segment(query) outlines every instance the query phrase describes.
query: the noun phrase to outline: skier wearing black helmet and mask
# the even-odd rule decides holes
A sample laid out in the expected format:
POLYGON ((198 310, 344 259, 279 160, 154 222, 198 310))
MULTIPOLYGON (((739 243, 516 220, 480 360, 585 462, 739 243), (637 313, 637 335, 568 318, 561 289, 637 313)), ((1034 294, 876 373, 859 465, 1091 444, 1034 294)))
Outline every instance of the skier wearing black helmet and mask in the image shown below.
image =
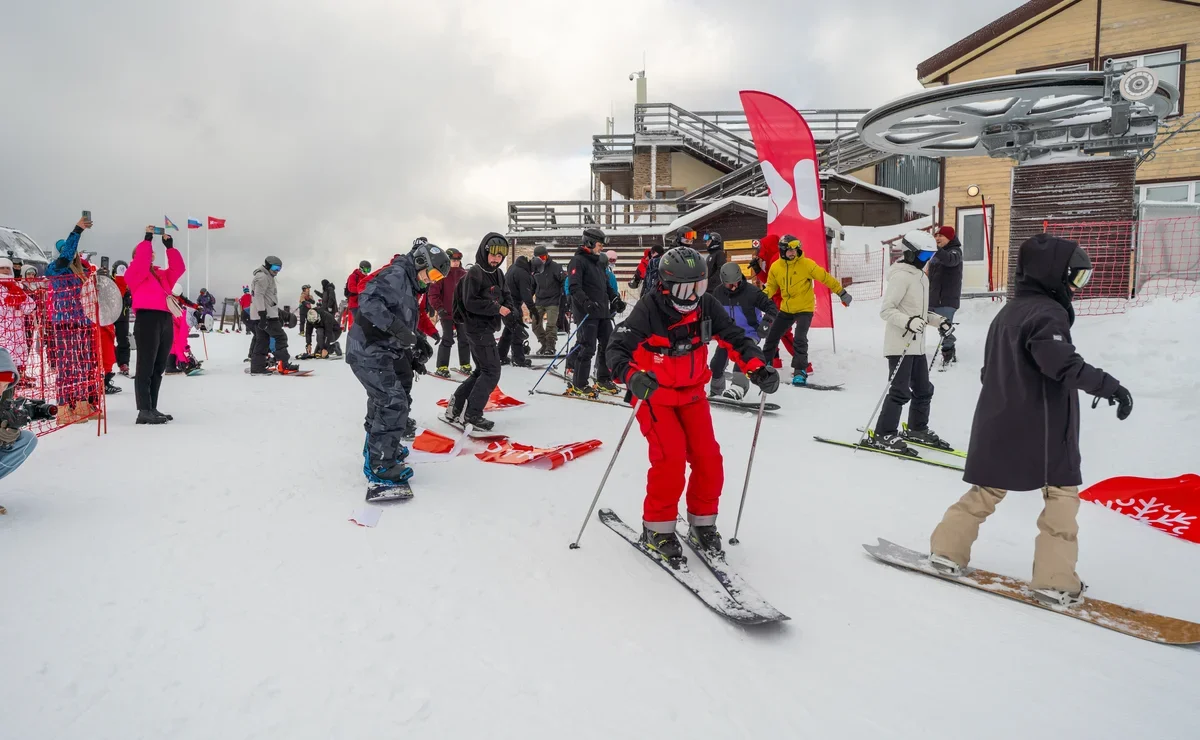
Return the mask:
POLYGON ((604 232, 594 226, 584 230, 580 247, 570 263, 567 272, 567 290, 571 300, 573 315, 579 323, 577 334, 577 346, 572 357, 568 358, 568 367, 573 370, 572 382, 567 391, 569 395, 595 398, 600 390, 611 394, 618 392, 604 358, 600 357, 596 365, 597 388, 593 388, 589 381, 592 369, 592 361, 596 356, 597 342, 606 347, 612 330, 611 317, 611 302, 618 297, 606 277, 607 258, 601 253, 607 240, 604 232))
POLYGON ((251 314, 257 318, 255 329, 255 341, 252 347, 250 373, 255 376, 270 373, 265 359, 270 349, 270 340, 275 339, 274 357, 277 361, 274 370, 282 374, 291 374, 298 371, 299 367, 289 362, 288 343, 284 328, 283 313, 278 303, 276 277, 283 267, 279 257, 268 256, 260 267, 254 271, 251 287, 251 314))
MULTIPOLYGON (((763 326, 770 326, 778 314, 778 309, 765 293, 746 281, 738 264, 729 261, 719 269, 717 289, 711 292, 728 315, 751 340, 757 343, 765 332, 763 326)), ((714 351, 710 368, 712 375, 709 388, 709 395, 719 395, 732 400, 741 400, 749 389, 749 381, 743 373, 734 373, 732 386, 726 387, 725 371, 728 363, 728 353, 722 346, 714 351)))
POLYGON ((509 244, 505 236, 492 232, 484 236, 477 250, 475 262, 458 284, 453 297, 453 319, 463 324, 475 366, 469 377, 460 385, 451 398, 443 418, 446 422, 456 426, 466 424, 483 431, 491 430, 495 424, 483 416, 483 411, 492 392, 497 386, 501 373, 501 368, 495 333, 501 326, 501 321, 511 313, 511 299, 506 288, 504 274, 500 267, 509 251, 509 244))
POLYGON ((981 524, 1010 490, 1042 490, 1044 507, 1038 521, 1031 586, 1036 597, 1056 607, 1080 604, 1085 587, 1075 571, 1078 554, 1078 488, 1082 481, 1079 442, 1079 389, 1117 406, 1117 419, 1125 420, 1134 407, 1131 395, 1115 378, 1085 362, 1073 345, 1070 330, 1075 318, 1071 300, 1089 281, 1093 267, 1087 253, 1076 243, 1041 233, 1021 245, 1017 262, 1015 296, 997 313, 988 330, 981 378, 982 387, 975 412, 963 479, 973 487, 948 510, 931 536, 931 564, 944 573, 957 576, 969 563, 971 550, 981 524))
POLYGON ((642 297, 614 332, 606 358, 615 375, 626 383, 628 395, 643 400, 637 412, 640 429, 648 441, 650 465, 643 514, 642 544, 675 568, 685 560, 675 531, 679 500, 686 486, 689 538, 694 547, 715 554, 721 552, 721 539, 715 524, 724 475, 722 455, 715 437, 705 386, 711 376, 707 361, 707 343, 715 339, 742 372, 766 393, 775 393, 779 384, 778 373, 765 363, 763 354, 712 295, 707 295, 707 270, 704 258, 689 246, 666 251, 658 266, 659 288, 642 297))
POLYGON ((432 346, 418 330, 418 295, 449 273, 450 259, 437 245, 422 242, 406 254, 398 255, 369 281, 359 295, 358 317, 348 335, 346 359, 369 397, 364 427, 367 434, 363 450, 365 475, 371 484, 403 483, 412 477, 412 470, 403 463, 409 451, 402 441, 416 432, 410 418, 410 402, 397 367, 413 363, 423 365, 433 354, 432 346))

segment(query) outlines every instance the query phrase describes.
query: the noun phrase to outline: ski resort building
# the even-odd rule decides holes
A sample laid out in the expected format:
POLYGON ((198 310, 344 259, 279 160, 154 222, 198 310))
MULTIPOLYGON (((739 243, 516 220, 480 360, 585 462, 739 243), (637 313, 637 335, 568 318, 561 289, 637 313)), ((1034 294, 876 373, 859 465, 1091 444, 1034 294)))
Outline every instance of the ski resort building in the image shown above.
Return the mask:
MULTIPOLYGON (((618 278, 627 281, 644 250, 675 230, 718 231, 731 251, 748 250, 766 231, 766 187, 743 111, 691 111, 670 103, 645 103, 644 77, 640 79, 632 134, 608 133, 592 136, 591 192, 588 200, 513 201, 508 204, 507 236, 516 245, 515 254, 529 254, 537 244, 546 244, 555 258, 565 262, 575 250, 584 227, 595 224, 609 233, 611 248, 619 253, 618 278)), ((855 127, 864 110, 801 110, 811 127, 819 148, 823 200, 828 215, 827 242, 834 245, 842 225, 881 225, 898 223, 915 216, 908 195, 937 188, 940 167, 935 159, 886 155, 858 143, 855 127)))
MULTIPOLYGON (((1200 3, 1192 0, 1032 0, 918 64, 917 77, 925 88, 1035 71, 1058 70, 1102 70, 1108 60, 1151 66, 1189 61, 1188 50, 1200 44, 1200 3)), ((1008 281, 1011 202, 1010 191, 1015 173, 1013 160, 982 157, 956 157, 941 161, 938 221, 957 227, 967 263, 965 289, 986 289, 985 243, 993 244, 992 265, 993 285, 1004 285, 1008 281), (984 237, 984 201, 986 205, 990 240, 984 237), (979 186, 982 197, 967 195, 970 185, 979 186)), ((1173 115, 1167 118, 1149 155, 1140 157, 1135 172, 1136 211, 1140 220, 1200 214, 1200 129, 1193 125, 1200 115, 1200 101, 1187 89, 1187 64, 1154 68, 1160 78, 1179 87, 1180 101, 1173 115)), ((1096 220, 1108 218, 1097 211, 1096 220)))

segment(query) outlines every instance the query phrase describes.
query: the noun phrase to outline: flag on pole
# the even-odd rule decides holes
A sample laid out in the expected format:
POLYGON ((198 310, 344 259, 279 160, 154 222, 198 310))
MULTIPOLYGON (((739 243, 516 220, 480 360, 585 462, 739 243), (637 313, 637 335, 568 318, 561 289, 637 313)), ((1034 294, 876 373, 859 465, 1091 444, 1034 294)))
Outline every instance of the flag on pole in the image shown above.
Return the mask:
POLYGON ((198 220, 189 218, 188 217, 187 224, 188 229, 198 229, 202 227, 202 223, 198 220))
POLYGON ((225 219, 220 219, 209 216, 208 219, 208 229, 220 229, 225 227, 225 219))
POLYGON ((164 216, 164 229, 170 229, 178 231, 178 227, 169 219, 169 217, 164 216))

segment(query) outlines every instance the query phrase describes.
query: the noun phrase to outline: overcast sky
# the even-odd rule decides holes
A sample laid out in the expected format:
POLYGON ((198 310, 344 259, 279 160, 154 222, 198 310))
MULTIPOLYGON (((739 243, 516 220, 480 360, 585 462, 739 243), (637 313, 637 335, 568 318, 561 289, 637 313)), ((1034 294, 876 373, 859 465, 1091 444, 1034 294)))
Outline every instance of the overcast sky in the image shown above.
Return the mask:
MULTIPOLYGON (((586 198, 591 139, 614 108, 619 132, 630 132, 635 89, 627 76, 646 58, 650 100, 695 109, 736 109, 739 89, 766 89, 803 108, 870 107, 917 88, 915 64, 1020 4, 1014 0, 990 3, 779 0, 649 0, 484 2, 381 0, 209 0, 205 2, 8 0, 0 14, 0 224, 23 230, 49 250, 87 208, 97 224, 84 238, 84 249, 127 260, 146 223, 214 216, 229 220, 226 230, 212 232, 211 289, 221 298, 236 292, 268 253, 282 258, 281 294, 291 299, 301 283, 330 279, 339 286, 361 258, 378 266, 419 236, 473 253, 482 233, 505 230, 507 200, 586 198)), ((204 286, 204 231, 192 231, 191 293, 204 286)))

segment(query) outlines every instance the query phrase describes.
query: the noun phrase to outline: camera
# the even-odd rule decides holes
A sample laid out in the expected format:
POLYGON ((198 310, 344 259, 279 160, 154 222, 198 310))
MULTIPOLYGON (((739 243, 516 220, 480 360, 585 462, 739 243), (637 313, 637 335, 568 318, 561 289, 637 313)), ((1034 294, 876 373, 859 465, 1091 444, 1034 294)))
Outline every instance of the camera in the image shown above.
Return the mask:
POLYGON ((0 422, 11 429, 21 429, 32 421, 50 420, 55 418, 57 414, 57 407, 44 401, 26 398, 12 398, 0 402, 0 422))

